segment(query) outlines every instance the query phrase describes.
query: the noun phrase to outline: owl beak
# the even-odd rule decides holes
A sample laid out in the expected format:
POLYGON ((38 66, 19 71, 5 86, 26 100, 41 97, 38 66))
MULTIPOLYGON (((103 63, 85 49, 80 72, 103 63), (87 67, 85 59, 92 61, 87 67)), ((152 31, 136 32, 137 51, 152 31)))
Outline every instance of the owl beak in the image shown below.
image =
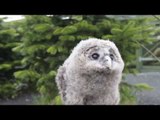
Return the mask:
POLYGON ((111 67, 112 61, 110 57, 109 56, 105 56, 105 65, 107 65, 107 68, 110 69, 111 67))
POLYGON ((106 57, 105 55, 105 61, 109 61, 110 59, 111 58, 107 55, 106 57))

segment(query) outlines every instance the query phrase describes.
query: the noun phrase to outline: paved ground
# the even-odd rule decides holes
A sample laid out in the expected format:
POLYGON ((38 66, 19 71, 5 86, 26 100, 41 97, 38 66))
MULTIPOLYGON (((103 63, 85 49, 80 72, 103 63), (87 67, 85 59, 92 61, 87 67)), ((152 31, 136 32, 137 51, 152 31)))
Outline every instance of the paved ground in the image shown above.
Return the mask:
POLYGON ((154 72, 152 73, 141 73, 136 76, 132 75, 128 75, 126 78, 129 83, 133 84, 142 83, 146 83, 155 88, 151 91, 145 91, 137 93, 138 103, 140 105, 160 105, 160 72, 154 72))
POLYGON ((14 99, 2 100, 0 98, 0 105, 34 105, 35 103, 35 97, 38 96, 38 95, 34 93, 35 94, 31 93, 33 94, 30 93, 26 93, 28 94, 24 94, 14 99))
MULTIPOLYGON (((160 72, 155 72, 151 73, 141 73, 135 76, 133 75, 128 75, 126 78, 127 82, 131 83, 132 84, 142 83, 146 83, 155 88, 153 89, 155 90, 150 91, 146 91, 140 92, 137 93, 138 103, 138 105, 160 105, 160 72)), ((0 100, 0 105, 35 105, 34 100, 37 95, 38 94, 23 94, 23 95, 13 100, 0 100)))

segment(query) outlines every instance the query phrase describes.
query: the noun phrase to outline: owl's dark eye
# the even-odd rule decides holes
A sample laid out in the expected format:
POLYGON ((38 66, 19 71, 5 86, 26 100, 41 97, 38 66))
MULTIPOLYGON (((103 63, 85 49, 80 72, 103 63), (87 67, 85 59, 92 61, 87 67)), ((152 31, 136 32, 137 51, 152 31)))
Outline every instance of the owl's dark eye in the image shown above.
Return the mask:
POLYGON ((93 59, 97 60, 99 58, 99 54, 97 53, 93 53, 92 56, 93 59))
POLYGON ((111 61, 112 60, 114 59, 114 55, 112 54, 110 54, 111 61))

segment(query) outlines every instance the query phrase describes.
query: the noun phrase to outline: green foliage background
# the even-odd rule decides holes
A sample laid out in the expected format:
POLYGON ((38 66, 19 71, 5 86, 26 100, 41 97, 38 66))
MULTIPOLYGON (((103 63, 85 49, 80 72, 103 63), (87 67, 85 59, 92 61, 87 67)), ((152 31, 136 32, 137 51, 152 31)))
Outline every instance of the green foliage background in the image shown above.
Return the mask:
MULTIPOLYGON (((58 91, 55 82, 55 78, 58 67, 60 66, 69 55, 74 46, 80 41, 88 38, 93 37, 104 39, 109 39, 115 42, 118 47, 125 62, 125 67, 124 72, 125 74, 137 72, 135 65, 136 65, 136 50, 141 46, 136 43, 148 44, 154 41, 154 34, 156 34, 158 30, 157 31, 153 30, 155 26, 154 24, 148 24, 154 20, 150 18, 146 18, 141 17, 133 19, 124 19, 122 20, 117 17, 112 18, 104 15, 55 15, 51 16, 39 15, 27 15, 23 20, 11 22, 6 23, 0 20, 0 83, 0 98, 13 98, 22 93, 30 91, 40 93, 40 97, 38 99, 40 104, 61 104, 60 99, 58 95, 58 91)), ((133 88, 139 89, 144 87, 151 88, 145 84, 138 86, 133 86, 126 83, 121 83, 121 90, 122 104, 133 104, 136 99, 133 94, 133 88)))

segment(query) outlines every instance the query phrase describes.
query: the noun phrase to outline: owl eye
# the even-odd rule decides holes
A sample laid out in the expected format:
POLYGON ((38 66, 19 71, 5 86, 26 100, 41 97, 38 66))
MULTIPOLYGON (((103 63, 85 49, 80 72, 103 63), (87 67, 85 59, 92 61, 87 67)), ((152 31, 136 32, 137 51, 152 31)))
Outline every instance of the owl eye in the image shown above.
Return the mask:
POLYGON ((99 54, 97 53, 93 53, 92 56, 93 59, 97 60, 99 58, 99 54))
POLYGON ((111 61, 112 60, 114 59, 114 55, 112 54, 110 54, 111 61))

